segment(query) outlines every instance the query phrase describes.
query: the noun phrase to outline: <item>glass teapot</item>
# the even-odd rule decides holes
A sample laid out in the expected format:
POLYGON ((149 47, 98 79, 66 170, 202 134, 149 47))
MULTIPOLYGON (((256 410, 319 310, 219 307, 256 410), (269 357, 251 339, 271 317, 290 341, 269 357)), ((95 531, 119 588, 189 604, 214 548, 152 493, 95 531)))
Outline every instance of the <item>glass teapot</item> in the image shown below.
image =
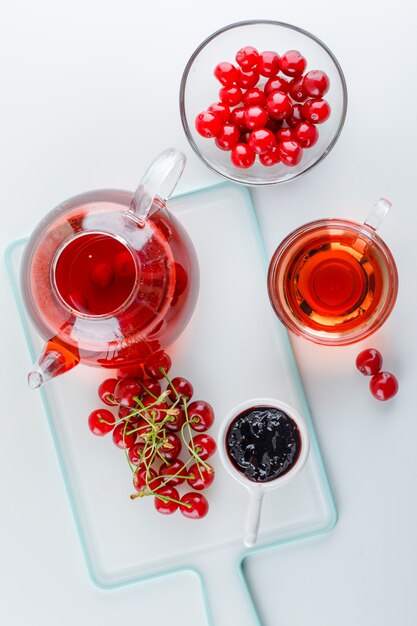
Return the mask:
POLYGON ((184 329, 192 314, 197 298, 199 279, 197 258, 189 236, 167 209, 165 200, 171 195, 185 167, 185 155, 174 149, 167 149, 151 164, 134 194, 128 191, 104 190, 88 192, 69 199, 46 215, 34 231, 25 249, 21 278, 25 305, 37 329, 46 342, 45 346, 28 377, 29 387, 38 388, 46 381, 71 369, 81 361, 89 365, 116 368, 143 363, 153 354, 173 342, 184 329))

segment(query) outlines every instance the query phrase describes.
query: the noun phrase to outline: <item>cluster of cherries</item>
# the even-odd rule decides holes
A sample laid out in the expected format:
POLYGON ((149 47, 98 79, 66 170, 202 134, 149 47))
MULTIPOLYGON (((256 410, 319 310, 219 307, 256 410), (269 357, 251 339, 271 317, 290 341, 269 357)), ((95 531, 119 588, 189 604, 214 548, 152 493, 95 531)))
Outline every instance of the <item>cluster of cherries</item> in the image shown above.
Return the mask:
POLYGON ((168 373, 171 367, 171 360, 168 354, 162 351, 153 355, 144 365, 117 371, 117 377, 104 380, 98 388, 98 394, 103 403, 117 410, 117 418, 110 409, 97 409, 90 414, 88 420, 89 427, 94 435, 103 436, 111 432, 115 445, 124 450, 132 474, 135 492, 130 499, 153 495, 156 510, 163 514, 170 514, 179 509, 186 518, 199 519, 207 514, 209 507, 207 499, 201 492, 212 484, 215 476, 214 468, 206 461, 216 452, 216 444, 213 438, 205 432, 214 423, 214 411, 208 402, 197 400, 190 402, 193 395, 193 388, 190 382, 182 377, 169 378, 168 373), (194 490, 180 496, 178 486, 186 482, 194 490), (179 457, 184 448, 188 458, 184 461, 179 457))
POLYGON ((389 372, 381 371, 383 363, 382 355, 378 350, 372 348, 366 349, 359 353, 356 359, 356 367, 362 374, 372 377, 369 384, 372 395, 377 399, 381 401, 385 401, 395 396, 398 391, 399 386, 396 377, 389 372))
POLYGON ((261 165, 272 166, 280 162, 287 166, 296 166, 302 159, 303 149, 312 147, 318 141, 318 131, 315 125, 325 122, 331 114, 330 105, 323 97, 329 89, 330 83, 327 74, 320 70, 311 70, 304 74, 308 62, 299 51, 289 50, 280 57, 275 51, 258 52, 253 46, 246 46, 238 51, 235 57, 238 67, 228 62, 219 62, 213 73, 222 85, 219 94, 220 102, 214 103, 196 117, 195 126, 198 133, 206 138, 214 138, 218 148, 231 152, 231 161, 236 167, 249 168, 254 164, 257 154, 261 165), (280 71, 284 76, 278 76, 280 71))

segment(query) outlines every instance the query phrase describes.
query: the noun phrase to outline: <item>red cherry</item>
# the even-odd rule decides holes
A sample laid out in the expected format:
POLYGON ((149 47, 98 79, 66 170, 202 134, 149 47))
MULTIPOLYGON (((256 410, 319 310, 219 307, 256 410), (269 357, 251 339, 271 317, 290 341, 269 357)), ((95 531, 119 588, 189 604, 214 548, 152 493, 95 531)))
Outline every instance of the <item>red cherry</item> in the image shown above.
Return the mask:
POLYGON ((154 500, 154 505, 156 510, 160 513, 165 515, 174 513, 178 509, 179 505, 178 502, 180 497, 178 492, 175 488, 171 487, 162 487, 157 490, 154 500), (176 502, 172 501, 176 499, 176 502))
POLYGON ((164 374, 168 373, 172 365, 171 359, 167 353, 162 351, 159 351, 151 356, 146 362, 144 366, 145 371, 148 376, 153 379, 160 379, 164 378, 164 374))
POLYGON ((177 405, 176 409, 177 413, 176 415, 169 415, 166 422, 164 423, 164 427, 168 430, 174 432, 181 430, 182 427, 185 422, 185 414, 183 408, 177 405))
POLYGON ((272 92, 268 97, 266 103, 266 107, 267 111, 272 118, 281 120, 286 118, 290 116, 293 108, 290 100, 288 96, 282 92, 272 92))
POLYGON ((201 519, 207 514, 209 509, 209 505, 207 500, 204 495, 199 493, 189 492, 184 495, 181 499, 179 507, 182 514, 186 517, 192 519, 201 519))
POLYGON ((245 125, 244 118, 245 108, 243 107, 238 107, 234 109, 233 109, 231 113, 229 118, 229 122, 241 130, 246 128, 245 125))
POLYGON ((165 419, 166 415, 166 410, 168 409, 168 405, 164 402, 160 402, 155 405, 155 398, 149 396, 142 399, 142 403, 146 409, 148 408, 146 417, 155 423, 160 423, 165 419))
POLYGON ((259 56, 258 64, 257 66, 258 70, 261 75, 269 78, 270 77, 276 76, 280 68, 280 59, 279 55, 275 52, 271 51, 263 51, 259 56))
POLYGON ((367 376, 371 376, 376 374, 382 369, 383 361, 381 353, 375 349, 371 348, 363 350, 359 353, 356 359, 356 366, 359 371, 363 374, 367 376))
POLYGON ((233 147, 231 154, 231 158, 232 162, 236 167, 245 168, 251 167, 255 161, 255 154, 251 148, 247 144, 239 143, 233 147))
POLYGON ((388 372, 379 372, 372 377, 370 381, 370 390, 372 394, 376 399, 381 401, 385 401, 395 396, 398 391, 399 387, 398 382, 395 376, 388 372))
POLYGON ((278 143, 278 151, 282 162, 286 165, 292 167, 297 165, 301 160, 303 151, 299 144, 292 140, 286 140, 278 143))
POLYGON ((262 165, 269 167, 275 165, 281 161, 277 144, 271 148, 271 149, 264 153, 259 155, 259 159, 262 165))
POLYGON ((129 425, 126 429, 130 431, 134 430, 136 436, 143 439, 145 435, 153 430, 153 426, 149 422, 149 418, 145 419, 144 417, 140 417, 138 421, 131 425, 129 420, 129 425))
POLYGON ((133 466, 136 467, 150 461, 152 457, 153 452, 151 446, 148 446, 145 451, 145 442, 136 442, 133 446, 128 449, 128 457, 133 466))
POLYGON ((181 460, 176 460, 168 465, 163 464, 160 469, 160 477, 162 477, 162 483, 172 486, 176 486, 183 483, 187 474, 187 470, 184 464, 181 460))
POLYGON ((254 105, 248 107, 245 111, 244 117, 245 125, 249 130, 254 130, 258 129, 263 128, 268 120, 268 115, 265 110, 265 109, 258 105, 254 105))
POLYGON ((172 386, 176 391, 179 397, 183 398, 184 396, 188 403, 189 399, 190 400, 194 392, 192 384, 186 379, 182 377, 176 377, 171 380, 171 384, 168 388, 172 389, 172 386))
POLYGON ((114 428, 112 436, 114 444, 118 447, 123 449, 132 447, 136 443, 137 434, 136 432, 132 433, 129 433, 129 426, 124 423, 121 423, 114 428))
POLYGON ((140 383, 136 380, 132 378, 125 378, 118 381, 114 391, 114 397, 117 403, 126 407, 136 407, 136 402, 135 397, 140 397, 142 393, 142 389, 140 383))
POLYGON ((223 126, 223 127, 218 135, 215 139, 216 145, 221 149, 226 151, 230 150, 239 142, 240 136, 240 130, 232 124, 228 123, 223 126))
POLYGON ((258 105, 262 107, 264 106, 266 101, 266 97, 264 93, 261 89, 254 87, 256 88, 249 89, 244 93, 242 101, 246 108, 253 105, 258 105))
POLYGON ((291 114, 287 117, 286 122, 290 128, 295 128, 300 122, 304 120, 302 112, 302 105, 297 103, 292 106, 294 107, 293 108, 291 114))
POLYGON ((114 274, 112 269, 109 264, 103 262, 95 265, 92 269, 90 273, 90 279, 93 284, 97 287, 104 289, 110 286, 114 279, 114 274))
POLYGON ((187 410, 189 421, 191 422, 191 426, 195 431, 200 432, 204 431, 208 429, 212 426, 215 417, 214 412, 212 407, 207 401, 198 400, 193 402, 188 406, 187 410))
POLYGON ((158 380, 146 379, 142 382, 142 387, 146 393, 151 394, 152 394, 158 398, 161 394, 161 386, 158 380))
POLYGON ((194 489, 198 490, 202 490, 208 487, 213 483, 215 476, 215 472, 213 468, 208 464, 207 465, 209 469, 202 465, 195 463, 189 467, 188 471, 190 476, 187 480, 188 484, 194 489))
POLYGON ((233 85, 236 81, 238 71, 231 63, 227 62, 221 62, 215 67, 214 71, 214 75, 219 81, 223 86, 229 87, 233 85))
POLYGON ((195 128, 199 134, 206 138, 211 138, 216 136, 220 131, 222 125, 220 119, 218 115, 212 112, 208 111, 203 111, 196 116, 195 123, 195 128))
POLYGON ((119 368, 116 373, 117 379, 128 378, 134 378, 142 381, 144 377, 143 369, 141 365, 133 365, 119 368))
POLYGON ((250 89, 256 86, 259 79, 259 73, 256 68, 252 68, 245 71, 242 69, 238 69, 238 74, 236 80, 236 84, 240 87, 246 89, 250 89))
POLYGON ((306 93, 310 96, 316 98, 322 98, 327 92, 329 90, 330 84, 329 78, 325 72, 320 70, 313 70, 306 73, 303 80, 303 86, 306 93))
POLYGON ((259 58, 259 54, 255 47, 249 46, 245 46, 238 51, 235 58, 240 67, 242 67, 245 71, 256 66, 259 58))
POLYGON ((298 144, 304 148, 309 148, 316 144, 319 134, 317 129, 315 125, 309 122, 303 122, 299 123, 294 130, 294 137, 298 144))
POLYGON ((166 440, 158 450, 161 456, 168 461, 173 461, 177 459, 181 452, 182 446, 181 441, 177 435, 171 432, 166 434, 166 440))
POLYGON ((276 132, 276 139, 278 143, 287 140, 294 140, 294 134, 292 129, 288 128, 282 128, 276 132))
POLYGON ((208 107, 207 111, 211 112, 217 115, 217 116, 220 120, 222 125, 226 124, 229 118, 230 112, 230 108, 226 105, 221 102, 216 102, 218 103, 214 103, 208 107))
POLYGON ((295 78, 289 83, 289 87, 288 92, 292 99, 298 102, 302 102, 306 100, 308 96, 307 92, 305 91, 303 82, 304 78, 300 76, 299 78, 295 78))
POLYGON ((264 92, 266 96, 267 96, 276 91, 279 91, 284 93, 288 92, 289 84, 285 79, 278 76, 271 78, 266 82, 264 88, 264 92))
POLYGON ((105 409, 98 409, 91 412, 88 418, 88 426, 92 433, 98 436, 103 436, 113 430, 116 421, 114 416, 109 410, 105 409))
POLYGON ((229 106, 235 106, 241 102, 242 98, 242 90, 238 87, 233 86, 229 87, 223 87, 219 92, 219 97, 221 101, 225 104, 229 106))
POLYGON ((281 63, 280 61, 281 71, 286 75, 294 77, 299 76, 303 73, 306 67, 307 63, 306 59, 302 56, 300 52, 296 50, 288 50, 281 58, 281 63))
POLYGON ((102 402, 109 406, 114 406, 118 404, 114 397, 115 388, 118 383, 117 379, 113 378, 104 380, 99 386, 98 389, 98 395, 102 402))
POLYGON ((302 109, 303 115, 306 120, 311 122, 315 124, 319 124, 325 122, 329 118, 331 111, 330 106, 326 100, 320 99, 308 99, 304 104, 302 109))
POLYGON ((153 468, 141 468, 133 475, 133 484, 136 490, 140 491, 146 487, 152 490, 157 488, 163 483, 160 477, 153 468))
POLYGON ((261 128, 253 131, 250 135, 248 141, 250 147, 254 153, 258 154, 262 154, 268 151, 276 145, 276 140, 275 136, 273 132, 265 128, 261 128))
POLYGON ((216 452, 217 446, 215 440, 209 435, 205 433, 195 435, 191 440, 190 444, 195 450, 199 457, 203 460, 205 460, 212 456, 216 452))

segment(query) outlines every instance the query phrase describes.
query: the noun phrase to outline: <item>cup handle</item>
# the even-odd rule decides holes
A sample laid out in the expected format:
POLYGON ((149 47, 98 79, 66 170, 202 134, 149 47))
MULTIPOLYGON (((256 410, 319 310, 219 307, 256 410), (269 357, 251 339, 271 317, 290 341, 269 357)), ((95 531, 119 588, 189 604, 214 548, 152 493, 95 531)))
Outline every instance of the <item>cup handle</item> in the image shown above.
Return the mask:
POLYGON ((244 545, 248 547, 254 546, 257 540, 258 533, 260 522, 263 497, 264 493, 261 489, 249 489, 249 502, 244 529, 244 545))
POLYGON ((366 219, 364 224, 368 226, 374 230, 377 230, 386 216, 392 206, 390 201, 384 198, 380 198, 375 204, 366 219))
POLYGON ((153 205, 159 201, 164 202, 173 192, 181 176, 185 166, 186 158, 184 154, 175 148, 169 148, 160 154, 152 163, 143 176, 135 192, 129 209, 135 214, 143 226, 150 213, 153 205))

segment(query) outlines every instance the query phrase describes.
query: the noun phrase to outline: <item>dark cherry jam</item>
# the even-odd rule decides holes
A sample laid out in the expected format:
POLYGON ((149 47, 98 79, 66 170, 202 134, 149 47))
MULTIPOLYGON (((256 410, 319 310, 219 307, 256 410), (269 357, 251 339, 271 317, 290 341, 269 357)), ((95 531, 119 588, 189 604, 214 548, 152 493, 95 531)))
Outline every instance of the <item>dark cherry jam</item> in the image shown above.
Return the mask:
POLYGON ((226 437, 226 447, 231 461, 238 471, 248 479, 255 482, 267 482, 285 474, 293 467, 299 457, 301 449, 301 437, 296 423, 284 412, 274 407, 258 406, 246 410, 238 415, 229 426, 226 437))

